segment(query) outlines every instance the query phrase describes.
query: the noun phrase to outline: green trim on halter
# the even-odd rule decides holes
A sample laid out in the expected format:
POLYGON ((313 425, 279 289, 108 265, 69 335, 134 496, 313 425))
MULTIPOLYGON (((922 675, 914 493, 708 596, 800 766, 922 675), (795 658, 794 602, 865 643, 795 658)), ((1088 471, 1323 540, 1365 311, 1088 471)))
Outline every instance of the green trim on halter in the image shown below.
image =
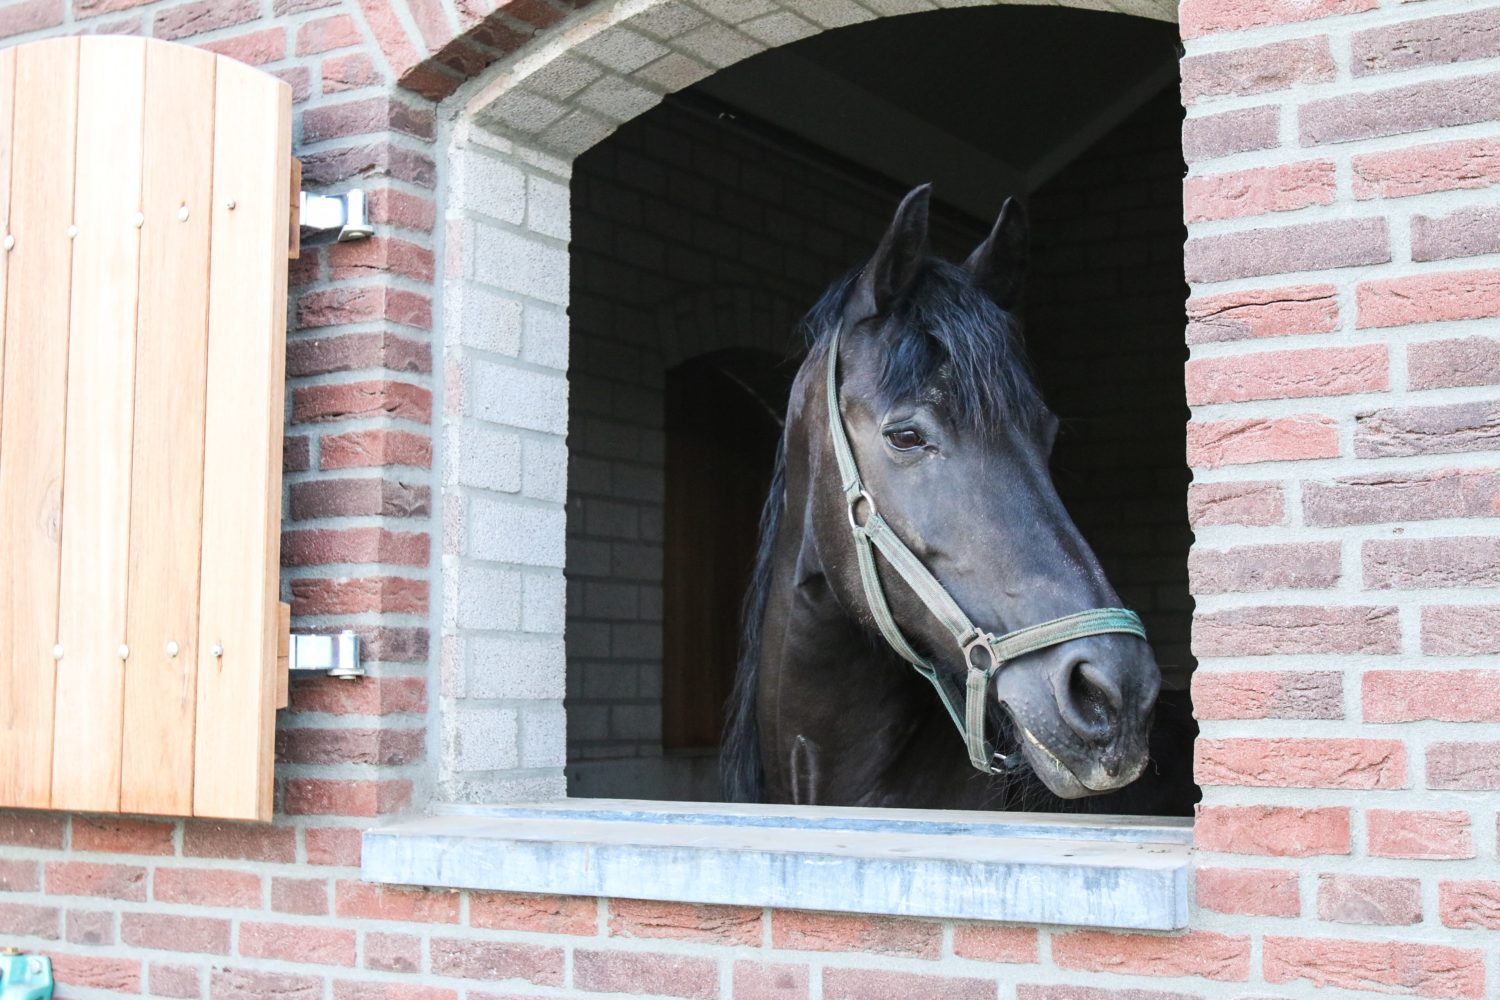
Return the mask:
POLYGON ((996 773, 995 760, 1005 763, 1005 757, 996 753, 986 734, 986 700, 991 679, 1007 662, 1025 654, 1078 638, 1109 633, 1127 633, 1146 639, 1145 630, 1137 614, 1125 608, 1104 608, 1082 611, 997 636, 978 629, 941 584, 878 513, 874 500, 863 486, 839 408, 837 371, 840 331, 836 329, 830 338, 826 381, 830 431, 849 516, 864 593, 875 622, 886 642, 932 684, 966 744, 972 766, 984 773, 996 773), (963 691, 912 648, 895 621, 879 580, 874 557, 876 548, 917 595, 932 615, 950 632, 963 653, 968 669, 963 691), (974 663, 976 647, 986 651, 989 662, 974 663), (867 507, 865 522, 858 521, 860 503, 867 507))

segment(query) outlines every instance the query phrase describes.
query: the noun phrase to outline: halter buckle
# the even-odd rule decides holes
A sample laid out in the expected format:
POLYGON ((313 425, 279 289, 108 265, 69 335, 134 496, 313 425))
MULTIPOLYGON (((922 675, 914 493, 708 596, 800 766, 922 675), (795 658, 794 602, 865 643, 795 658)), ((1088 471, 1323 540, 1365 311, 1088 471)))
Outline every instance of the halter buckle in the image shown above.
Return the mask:
POLYGON ((983 672, 987 677, 997 672, 1002 663, 992 641, 995 637, 976 628, 974 636, 963 645, 963 650, 966 664, 968 669, 983 672), (989 665, 987 671, 983 665, 976 664, 972 655, 975 648, 982 646, 989 656, 989 665))
POLYGON ((875 502, 869 493, 861 487, 857 494, 847 497, 847 516, 851 529, 856 532, 863 530, 864 526, 856 522, 856 509, 862 500, 868 506, 869 516, 866 520, 865 525, 876 516, 877 510, 875 502))

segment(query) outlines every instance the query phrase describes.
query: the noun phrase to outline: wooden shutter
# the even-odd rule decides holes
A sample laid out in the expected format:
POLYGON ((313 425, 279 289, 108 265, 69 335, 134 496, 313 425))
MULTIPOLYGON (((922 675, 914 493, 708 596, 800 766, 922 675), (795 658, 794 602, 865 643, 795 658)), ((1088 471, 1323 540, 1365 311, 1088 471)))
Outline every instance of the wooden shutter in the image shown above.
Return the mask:
POLYGON ((0 806, 269 820, 278 641, 278 580, 290 158, 290 87, 273 77, 206 51, 145 39, 85 38, 43 41, 0 52, 0 211, 7 247, 0 262, 0 806))

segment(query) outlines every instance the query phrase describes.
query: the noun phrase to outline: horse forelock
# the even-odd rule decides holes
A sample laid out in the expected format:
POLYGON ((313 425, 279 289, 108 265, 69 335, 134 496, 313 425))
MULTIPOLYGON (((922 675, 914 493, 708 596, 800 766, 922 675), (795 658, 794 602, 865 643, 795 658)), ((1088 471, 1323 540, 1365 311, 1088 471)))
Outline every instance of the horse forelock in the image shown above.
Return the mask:
MULTIPOLYGON (((895 339, 883 353, 877 384, 877 405, 884 409, 901 400, 935 400, 957 424, 976 433, 991 434, 1009 427, 1033 430, 1047 411, 1026 357, 1018 320, 978 287, 964 268, 929 257, 910 288, 891 310, 885 328, 895 339)), ((808 342, 810 364, 824 358, 833 332, 844 322, 860 273, 856 270, 836 280, 802 320, 808 342)))

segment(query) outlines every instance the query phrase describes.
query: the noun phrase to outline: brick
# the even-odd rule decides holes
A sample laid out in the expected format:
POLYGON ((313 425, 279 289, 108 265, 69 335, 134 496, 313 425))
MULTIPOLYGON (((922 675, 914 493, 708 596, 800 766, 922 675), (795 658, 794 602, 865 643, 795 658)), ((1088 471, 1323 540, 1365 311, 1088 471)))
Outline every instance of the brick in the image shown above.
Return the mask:
POLYGON ((262 904, 262 884, 260 876, 254 873, 227 869, 157 867, 153 881, 153 898, 159 902, 252 909, 259 909, 262 904))
POLYGON ((285 787, 284 810, 289 815, 377 816, 399 811, 408 807, 411 801, 411 783, 408 779, 374 780, 293 778, 287 780, 285 787))
POLYGON ((287 51, 287 35, 283 28, 266 29, 201 43, 200 47, 253 66, 261 66, 284 59, 287 51))
POLYGON ((1307 146, 1402 134, 1500 119, 1500 73, 1448 80, 1434 81, 1310 102, 1299 109, 1299 134, 1302 145, 1307 146))
POLYGON ((1437 998, 1482 998, 1484 991, 1484 959, 1481 951, 1418 943, 1343 940, 1266 936, 1263 947, 1263 974, 1269 983, 1307 982, 1319 987, 1329 986, 1364 991, 1397 992, 1437 998))
POLYGON ((1401 23, 1361 31, 1353 34, 1351 69, 1355 76, 1489 58, 1500 55, 1500 10, 1492 9, 1406 21, 1401 23))
MULTIPOLYGON (((451 989, 384 982, 359 982, 344 980, 335 980, 333 984, 333 1000, 458 1000, 458 992, 451 989)), ((467 996, 472 1000, 488 1000, 485 996, 471 991, 467 996)))
POLYGON ((1236 481, 1220 483, 1194 483, 1189 486, 1187 499, 1189 524, 1194 528, 1222 525, 1238 525, 1259 526, 1279 524, 1285 521, 1285 502, 1283 489, 1278 483, 1268 482, 1236 481))
POLYGON ((294 521, 333 517, 377 516, 390 518, 425 517, 431 513, 430 490, 427 486, 408 483, 400 480, 358 476, 322 479, 292 484, 290 491, 291 515, 294 521))
POLYGON ((1339 874, 1324 874, 1319 877, 1317 893, 1317 910, 1319 919, 1333 922, 1378 925, 1411 925, 1422 920, 1421 883, 1419 879, 1339 874))
POLYGON ((1421 649, 1424 654, 1445 656, 1488 655, 1500 653, 1500 606, 1492 605, 1426 606, 1421 609, 1421 649))
POLYGON ((140 866, 71 861, 46 863, 44 871, 45 892, 50 896, 87 896, 111 898, 143 903, 146 898, 146 869, 140 866))
POLYGON ((1266 26, 1301 22, 1371 10, 1377 6, 1377 0, 1258 0, 1254 3, 1246 3, 1241 0, 1182 0, 1179 6, 1179 20, 1183 38, 1189 38, 1266 26))
POLYGON ((1335 79, 1336 71, 1327 37, 1316 37, 1277 42, 1252 48, 1236 49, 1184 57, 1180 62, 1183 105, 1190 105, 1204 98, 1265 93, 1284 90, 1297 84, 1325 82, 1335 79))
POLYGON ((1184 248, 1185 273, 1189 282, 1198 283, 1385 263, 1391 259, 1387 222, 1383 217, 1337 220, 1252 229, 1190 238, 1184 248))
POLYGON ((1469 814, 1461 811, 1414 811, 1371 809, 1366 812, 1367 850, 1371 856, 1428 860, 1473 858, 1474 853, 1469 814))
POLYGON ((0 902, 0 934, 25 937, 37 937, 52 940, 59 939, 60 914, 59 908, 0 902))
POLYGON ((312 80, 310 70, 306 67, 298 66, 267 70, 273 75, 287 83, 292 88, 292 96, 294 105, 299 105, 307 101, 311 95, 312 80))
POLYGON ((1366 541, 1361 549, 1364 582, 1366 589, 1410 589, 1493 586, 1500 582, 1500 537, 1466 536, 1453 538, 1391 539, 1366 541))
POLYGON ((1282 857, 1306 857, 1320 855, 1347 855, 1350 851, 1349 809, 1340 807, 1304 808, 1281 806, 1256 805, 1252 806, 1199 806, 1194 828, 1194 843, 1199 850, 1282 857))
POLYGON ((872 953, 924 958, 937 958, 941 948, 942 926, 937 923, 896 918, 791 910, 776 910, 771 916, 772 947, 802 950, 872 953))
POLYGON ((761 910, 757 908, 713 905, 701 905, 643 900, 615 899, 609 901, 608 934, 613 937, 642 938, 667 938, 679 941, 704 941, 722 944, 758 947, 761 940, 761 910))
POLYGON ((271 910, 281 913, 321 916, 329 913, 328 894, 328 884, 322 879, 312 879, 273 877, 271 881, 271 910))
POLYGON ((1196 670, 1191 679, 1194 715, 1199 721, 1222 720, 1286 719, 1340 719, 1344 717, 1342 673, 1333 671, 1265 671, 1227 672, 1196 670))
POLYGON ((1205 1000, 1201 994, 1188 994, 1172 991, 1129 989, 1114 989, 1066 985, 1021 984, 1017 989, 1017 1000, 1205 1000))
POLYGON ((353 17, 342 14, 308 21, 300 25, 297 32, 295 52, 298 56, 320 53, 361 44, 363 38, 353 17))
POLYGON ((366 677, 358 685, 337 679, 308 679, 292 687, 291 706, 295 712, 323 712, 339 715, 381 715, 403 713, 421 713, 426 711, 426 681, 420 677, 366 677))
POLYGON ((335 886, 335 912, 340 918, 394 920, 416 923, 452 924, 458 922, 460 896, 456 892, 388 887, 354 880, 339 880, 335 886))
POLYGON ((1287 351, 1276 351, 1193 359, 1186 366, 1187 401, 1191 406, 1268 399, 1338 396, 1353 393, 1385 391, 1389 386, 1389 359, 1386 345, 1363 345, 1355 347, 1337 347, 1287 351))
POLYGON ((331 470, 385 466, 407 466, 424 469, 432 468, 432 439, 428 434, 378 429, 370 429, 323 436, 320 440, 320 469, 331 470))
POLYGON ((1500 139, 1466 139, 1455 141, 1409 146, 1395 150, 1357 155, 1352 158, 1353 192, 1358 199, 1401 197, 1438 191, 1485 188, 1500 181, 1500 139))
POLYGON ((308 437, 299 435, 291 435, 284 438, 283 453, 283 472, 307 471, 310 467, 310 442, 308 437))
MULTIPOLYGON (((296 329, 303 330, 384 320, 420 330, 430 330, 432 322, 431 299, 422 294, 377 286, 316 289, 299 296, 296 309, 296 329)), ((304 178, 307 183, 333 183, 319 177, 305 169, 304 178)), ((313 166, 317 165, 317 159, 310 155, 307 161, 313 166)))
POLYGON ((296 389, 293 394, 292 421, 298 423, 342 420, 354 418, 385 417, 430 423, 432 412, 432 395, 429 389, 407 383, 388 380, 371 380, 359 382, 308 386, 296 389))
POLYGON ((414 973, 421 971, 422 959, 422 940, 416 935, 373 932, 366 932, 364 936, 364 966, 369 969, 399 973, 414 973))
POLYGON ((71 848, 79 852, 100 852, 145 855, 171 855, 176 852, 173 843, 174 824, 167 822, 77 816, 73 819, 71 848))
POLYGON ((56 983, 122 993, 140 993, 142 965, 139 961, 130 959, 64 954, 53 951, 48 953, 52 961, 53 978, 56 983))
POLYGON ((321 978, 297 974, 214 967, 210 973, 210 1000, 264 1000, 273 996, 277 1000, 324 1000, 324 984, 321 978))
POLYGON ((350 579, 304 578, 292 580, 293 615, 353 614, 379 612, 415 614, 425 614, 428 609, 428 583, 424 580, 395 577, 367 577, 350 579))
MULTIPOLYGON (((1356 416, 1355 453, 1361 458, 1450 453, 1492 450, 1500 439, 1500 404, 1480 401, 1440 406, 1393 408, 1361 413, 1356 416)), ((1465 477, 1463 484, 1473 490, 1477 496, 1488 492, 1495 473, 1475 474, 1465 477)))
POLYGON ((1190 590, 1196 594, 1205 594, 1293 589, 1326 589, 1336 586, 1340 577, 1340 545, 1335 542, 1322 543, 1293 543, 1238 546, 1227 550, 1213 550, 1196 547, 1190 552, 1188 566, 1190 590))
POLYGON ((7 860, 0 857, 0 892, 34 892, 40 890, 40 867, 37 862, 26 860, 7 860))
MULTIPOLYGON (((520 979, 542 986, 562 986, 564 954, 561 948, 515 943, 435 937, 429 943, 430 968, 433 974, 480 980, 520 979)), ((575 986, 587 989, 579 977, 580 961, 590 952, 577 952, 574 961, 575 986)))
POLYGON ((822 997, 826 1000, 909 1000, 914 997, 940 997, 944 1000, 995 1000, 997 993, 996 982, 991 979, 923 974, 881 969, 865 969, 826 967, 822 970, 822 997))
POLYGON ((1331 285, 1319 284, 1248 290, 1190 298, 1187 303, 1188 324, 1187 337, 1189 343, 1219 342, 1329 332, 1338 329, 1340 317, 1336 289, 1331 285))
POLYGON ((62 0, 16 0, 0 8, 0 38, 8 38, 25 33, 56 27, 64 22, 64 5, 62 0))
POLYGON ((1487 205, 1459 210, 1442 217, 1414 216, 1411 221, 1411 253, 1413 261, 1431 261, 1480 255, 1500 252, 1500 210, 1487 205))
POLYGON ((1199 785, 1227 785, 1247 787, 1284 787, 1360 789, 1391 789, 1407 787, 1405 746, 1393 740, 1292 738, 1259 739, 1249 738, 1211 740, 1201 737, 1194 743, 1195 779, 1199 785))
POLYGON ((381 368, 395 372, 426 374, 432 371, 431 350, 429 345, 384 331, 307 337, 289 342, 287 349, 287 376, 291 377, 326 374, 372 368, 381 368))
POLYGON ((988 962, 1011 963, 1033 963, 1039 960, 1038 931, 1033 927, 1008 927, 985 924, 955 924, 953 930, 953 952, 959 957, 988 962))
POLYGON ((241 921, 237 947, 242 956, 321 965, 354 966, 356 953, 356 936, 353 930, 322 926, 241 921))
POLYGON ((160 997, 181 998, 181 1000, 199 1000, 203 995, 200 969, 195 966, 152 962, 149 966, 148 989, 151 996, 160 997))
MULTIPOLYGON (((1500 512, 1500 472, 1485 470, 1436 470, 1430 473, 1388 473, 1342 478, 1327 483, 1307 482, 1303 489, 1304 520, 1308 525, 1321 527, 1488 515, 1500 512)), ((1449 429, 1452 425, 1426 418, 1414 419, 1397 411, 1380 411, 1388 416, 1377 419, 1375 414, 1361 423, 1370 430, 1362 457, 1375 457, 1382 453, 1409 454, 1413 452, 1385 445, 1371 447, 1376 433, 1393 443, 1396 439, 1386 429, 1401 426, 1414 433, 1449 429)))
POLYGON ((67 823, 67 817, 27 811, 0 811, 0 844, 19 847, 45 848, 62 849, 67 823))
POLYGON ((172 914, 127 912, 121 915, 120 937, 123 944, 139 948, 222 955, 229 954, 231 921, 198 915, 182 916, 172 914))
POLYGON ((198 0, 198 2, 179 5, 162 10, 155 15, 152 34, 156 38, 171 41, 256 20, 260 15, 260 4, 255 0, 198 0))
POLYGON ((75 18, 80 20, 105 14, 119 13, 152 2, 152 0, 73 0, 73 9, 75 18))
POLYGON ((1200 868, 1195 873, 1196 900, 1200 907, 1222 913, 1258 916, 1295 917, 1300 914, 1299 876, 1295 870, 1274 869, 1200 868))
POLYGON ((304 831, 307 863, 317 865, 356 867, 361 863, 361 832, 358 828, 340 827, 306 827, 304 831))
POLYGON ((1052 942, 1053 960, 1059 967, 1089 971, 1162 976, 1191 976, 1226 981, 1244 981, 1250 977, 1250 938, 1203 931, 1192 931, 1176 936, 1164 936, 1093 931, 1077 931, 1054 935, 1052 942))
POLYGON ((1435 789, 1491 791, 1500 790, 1500 741, 1492 742, 1443 742, 1431 744, 1427 751, 1427 787, 1435 789))
POLYGON ((1339 452, 1338 423, 1332 418, 1316 414, 1299 414, 1290 417, 1252 418, 1190 422, 1188 426, 1187 455, 1189 465, 1196 468, 1218 468, 1226 465, 1249 464, 1271 461, 1290 461, 1337 457, 1339 452))
MULTIPOLYGON (((432 139, 435 131, 434 119, 430 111, 413 107, 401 101, 382 96, 321 105, 304 110, 302 117, 302 141, 306 143, 319 142, 337 138, 377 135, 388 131, 402 133, 426 140, 432 139)), ((385 299, 389 305, 405 294, 387 290, 385 299)))
POLYGON ((430 538, 424 533, 396 532, 374 527, 338 529, 313 529, 285 531, 282 537, 282 566, 325 565, 343 563, 383 563, 426 567, 428 560, 430 538))
POLYGON ((1408 384, 1411 389, 1423 389, 1500 384, 1500 339, 1475 336, 1408 344, 1408 384))
POLYGON ((1371 670, 1363 674, 1361 699, 1365 721, 1375 723, 1394 723, 1431 720, 1454 722, 1500 722, 1500 670, 1403 671, 1371 670))
POLYGON ((370 190, 368 196, 368 209, 372 222, 417 232, 432 233, 436 223, 436 204, 431 198, 401 190, 377 187, 370 190))
POLYGON ((397 765, 423 760, 426 729, 334 729, 281 727, 276 734, 276 756, 278 761, 305 764, 364 764, 397 765))
POLYGON ((598 904, 594 898, 510 893, 476 893, 469 896, 469 925, 478 928, 526 931, 546 934, 591 935, 598 934, 598 904))
POLYGON ((1249 656, 1279 654, 1368 653, 1397 653, 1400 648, 1400 629, 1395 607, 1271 605, 1236 608, 1194 615, 1193 650, 1197 656, 1249 656))
POLYGON ((1456 928, 1473 928, 1500 929, 1500 882, 1471 880, 1467 881, 1446 881, 1439 883, 1439 913, 1442 923, 1446 926, 1456 928))
POLYGON ((1280 145, 1279 108, 1273 105, 1262 106, 1193 117, 1184 121, 1182 128, 1182 149, 1184 158, 1189 164, 1242 152, 1271 149, 1280 145))
POLYGON ((402 239, 390 237, 374 237, 369 239, 335 244, 327 251, 331 278, 335 280, 350 278, 371 277, 393 272, 424 282, 432 282, 435 272, 434 254, 431 250, 402 239))
POLYGON ((807 1000, 810 996, 810 970, 806 965, 736 960, 733 967, 732 989, 735 1000, 807 1000))
POLYGON ((242 860, 290 863, 296 861, 296 830, 288 826, 274 826, 196 821, 189 821, 184 826, 183 855, 187 857, 207 857, 242 860))
POLYGON ((1475 319, 1500 316, 1500 268, 1423 274, 1399 278, 1362 282, 1356 288, 1356 326, 1360 328, 1384 328, 1422 323, 1475 319))
POLYGON ((354 53, 324 59, 321 69, 322 91, 326 94, 347 92, 377 85, 384 81, 384 77, 371 57, 363 53, 354 53))

